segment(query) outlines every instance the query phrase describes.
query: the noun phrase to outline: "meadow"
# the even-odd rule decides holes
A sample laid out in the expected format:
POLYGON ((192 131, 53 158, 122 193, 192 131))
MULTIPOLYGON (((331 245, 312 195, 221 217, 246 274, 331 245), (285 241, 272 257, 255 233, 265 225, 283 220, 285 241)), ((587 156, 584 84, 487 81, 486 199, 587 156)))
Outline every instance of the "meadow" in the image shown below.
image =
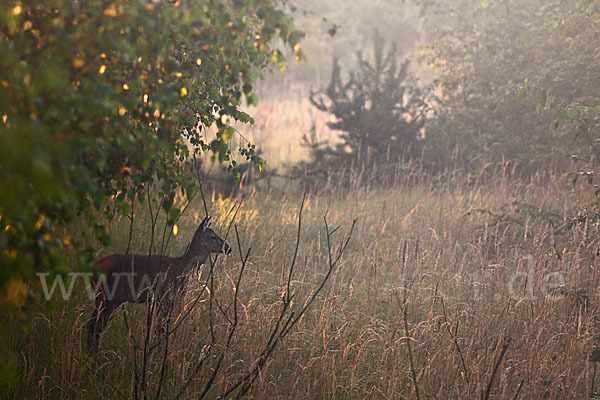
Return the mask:
MULTIPOLYGON (((3 327, 11 332, 8 344, 18 380, 9 392, 11 398, 200 398, 236 397, 252 372, 248 398, 343 399, 383 398, 396 399, 543 399, 592 398, 598 386, 594 357, 599 327, 597 306, 600 274, 595 266, 600 246, 596 224, 574 220, 579 208, 593 200, 593 190, 582 184, 572 187, 566 174, 544 170, 524 180, 505 164, 469 175, 446 172, 431 178, 415 167, 399 169, 387 183, 350 188, 333 184, 324 189, 308 191, 302 207, 303 185, 284 180, 242 189, 230 197, 208 190, 206 198, 214 229, 226 238, 235 252, 192 273, 181 317, 165 342, 148 326, 147 305, 128 305, 117 311, 102 338, 100 354, 88 355, 85 346, 87 321, 93 310, 82 284, 76 284, 70 300, 55 299, 50 308, 41 298, 28 307, 27 320, 10 315, 3 327), (281 328, 283 311, 295 318, 329 272, 331 254, 336 255, 351 232, 350 241, 321 291, 292 328, 272 347, 273 332, 281 328)), ((181 255, 204 214, 201 198, 195 198, 178 223, 178 234, 172 237, 167 254, 181 255)), ((147 253, 149 240, 148 215, 142 205, 133 225, 130 246, 133 253, 147 253)), ((130 225, 125 218, 112 222, 113 252, 126 252, 130 225)))

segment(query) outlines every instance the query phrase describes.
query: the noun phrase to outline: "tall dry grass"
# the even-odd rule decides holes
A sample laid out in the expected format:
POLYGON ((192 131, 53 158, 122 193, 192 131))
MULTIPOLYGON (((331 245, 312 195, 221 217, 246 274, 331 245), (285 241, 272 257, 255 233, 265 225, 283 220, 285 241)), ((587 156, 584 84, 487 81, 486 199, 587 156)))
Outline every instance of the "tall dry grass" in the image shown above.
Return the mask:
MULTIPOLYGON (((332 238, 337 244, 355 217, 359 221, 341 262, 315 302, 260 370, 248 398, 383 398, 420 399, 589 399, 599 385, 591 355, 596 346, 599 329, 598 227, 590 223, 568 224, 579 207, 590 202, 594 195, 583 185, 573 190, 565 176, 543 171, 524 181, 503 167, 466 176, 449 171, 426 179, 416 165, 395 171, 385 185, 373 183, 368 171, 348 171, 342 188, 333 176, 321 191, 310 193, 305 204, 296 269, 290 285, 295 294, 291 310, 298 311, 326 273, 329 258, 323 218, 327 210, 330 227, 342 226, 332 238)), ((187 301, 199 298, 189 315, 170 338, 168 348, 158 345, 147 358, 147 397, 154 398, 160 386, 160 398, 196 398, 203 393, 222 354, 222 363, 206 396, 215 399, 255 365, 280 314, 294 248, 302 187, 284 180, 260 190, 248 190, 231 199, 208 192, 208 206, 218 232, 226 233, 231 209, 245 196, 236 220, 243 251, 252 248, 238 294, 239 319, 234 339, 228 349, 225 342, 235 294, 233 289, 242 264, 236 253, 215 264, 214 287, 214 352, 201 368, 196 368, 210 338, 208 296, 201 289, 209 268, 205 267, 190 279, 187 301)), ((115 314, 102 338, 100 354, 90 357, 85 350, 86 324, 93 307, 79 283, 70 301, 56 299, 51 308, 41 299, 21 315, 8 314, 2 322, 10 340, 4 344, 9 362, 17 372, 16 382, 7 394, 11 398, 131 398, 142 367, 141 348, 146 329, 146 306, 129 304, 115 314)), ((305 157, 298 148, 299 137, 315 120, 320 137, 335 140, 334 132, 327 132, 322 114, 307 118, 307 103, 271 103, 256 111, 257 119, 253 139, 281 143, 265 153, 279 165, 305 157)), ((179 232, 171 241, 167 254, 182 254, 203 214, 201 202, 197 198, 178 224, 179 232)), ((150 235, 147 212, 139 206, 131 237, 132 252, 148 253, 150 235)), ((130 227, 126 219, 113 222, 114 253, 126 251, 130 227)), ((238 246, 234 234, 227 238, 234 249, 238 246)))
MULTIPOLYGON (((596 364, 589 359, 598 335, 598 227, 584 224, 565 227, 578 205, 588 201, 584 187, 572 191, 565 177, 541 174, 526 183, 500 171, 484 183, 448 182, 435 186, 426 181, 420 183, 398 180, 394 187, 310 194, 306 201, 297 268, 291 284, 298 300, 292 307, 297 311, 327 269, 327 250, 322 219, 327 209, 331 226, 341 225, 340 237, 355 217, 360 221, 338 269, 313 306, 264 366, 249 393, 252 398, 414 398, 448 398, 547 399, 589 398, 595 387, 596 364)), ((92 310, 80 287, 79 295, 67 302, 60 300, 50 312, 41 304, 32 307, 26 333, 18 332, 18 321, 7 321, 16 329, 7 345, 19 372, 18 383, 11 392, 12 398, 130 398, 145 325, 145 307, 129 305, 117 312, 104 335, 101 354, 91 357, 85 353, 85 323, 92 310)), ((295 189, 247 192, 238 224, 242 248, 253 248, 239 293, 239 326, 232 346, 224 352, 223 365, 207 397, 215 397, 248 371, 268 340, 269 330, 279 314, 295 241, 300 195, 295 189)), ((194 376, 181 397, 198 397, 215 367, 213 358, 195 376, 192 370, 208 339, 207 304, 205 295, 170 340, 167 368, 160 396, 173 399, 189 376, 194 376)), ((231 308, 233 282, 242 263, 232 255, 217 262, 214 290, 225 312, 231 308)), ((169 252, 181 253, 201 215, 191 212, 185 217, 169 252)), ((227 226, 226 215, 238 199, 214 196, 208 204, 220 227, 227 226)), ((159 348, 148 360, 148 392, 156 392, 163 359, 159 348)), ((224 338, 228 322, 223 317, 214 324, 217 337, 224 338)), ((142 226, 133 241, 137 251, 145 252, 142 226)), ((188 297, 192 299, 200 286, 192 281, 188 297)), ((114 250, 123 250, 124 230, 114 250)))

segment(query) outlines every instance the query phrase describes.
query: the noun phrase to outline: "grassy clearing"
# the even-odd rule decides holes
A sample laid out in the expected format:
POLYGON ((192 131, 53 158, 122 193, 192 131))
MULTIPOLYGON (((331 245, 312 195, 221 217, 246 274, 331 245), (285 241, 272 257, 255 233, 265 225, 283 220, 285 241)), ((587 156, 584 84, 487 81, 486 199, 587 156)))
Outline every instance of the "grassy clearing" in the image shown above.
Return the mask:
MULTIPOLYGON (((566 178, 540 175, 528 183, 500 174, 482 184, 450 183, 435 187, 425 182, 411 186, 400 181, 392 188, 310 194, 304 209, 301 244, 292 287, 296 294, 293 309, 298 310, 328 268, 323 218, 327 209, 330 226, 342 225, 333 240, 339 240, 354 218, 359 219, 353 238, 332 278, 310 310, 264 366, 249 394, 256 398, 416 398, 413 370, 421 398, 473 399, 483 396, 490 386, 489 398, 541 399, 589 398, 594 385, 595 365, 589 357, 597 341, 598 272, 595 258, 599 248, 597 227, 583 224, 567 229, 561 226, 590 193, 569 188, 566 178), (506 351, 495 374, 493 370, 505 345, 506 351), (409 358, 408 343, 413 354, 412 368, 409 358)), ((188 377, 193 375, 181 397, 196 397, 202 392, 222 351, 224 363, 207 397, 216 397, 247 371, 263 349, 280 308, 294 246, 301 195, 292 188, 287 191, 276 190, 247 193, 237 222, 243 249, 252 248, 239 295, 239 325, 232 346, 223 352, 227 323, 223 316, 215 321, 216 354, 194 375, 196 362, 208 340, 208 304, 204 295, 170 340, 160 397, 174 398, 188 377)), ((18 368, 18 382, 10 394, 14 398, 129 398, 140 366, 140 348, 145 329, 145 305, 129 305, 117 312, 104 335, 99 356, 88 357, 84 350, 86 321, 92 308, 79 284, 74 300, 58 303, 52 312, 34 304, 24 333, 15 319, 7 322, 14 333, 7 344, 12 364, 18 368)), ((241 264, 236 252, 216 264, 214 292, 224 312, 231 312, 232 288, 241 264)), ((180 233, 173 241, 168 253, 181 254, 201 216, 191 210, 180 223, 180 233)), ((158 347, 148 360, 148 391, 152 398, 159 385, 164 353, 158 347)), ((218 226, 225 232, 226 214, 238 200, 214 197, 209 204, 218 226)), ((146 253, 148 232, 140 225, 133 231, 133 250, 146 253)), ((121 223, 115 223, 116 251, 124 251, 127 234, 121 223)), ((200 285, 192 278, 188 297, 192 300, 200 285)), ((236 248, 233 234, 227 240, 236 248)))

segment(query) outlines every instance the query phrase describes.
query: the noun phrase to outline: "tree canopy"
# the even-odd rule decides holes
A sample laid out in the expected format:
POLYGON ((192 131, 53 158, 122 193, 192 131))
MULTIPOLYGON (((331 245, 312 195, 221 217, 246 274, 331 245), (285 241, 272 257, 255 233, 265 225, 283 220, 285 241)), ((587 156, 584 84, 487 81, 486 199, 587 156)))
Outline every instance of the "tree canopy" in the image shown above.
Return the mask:
POLYGON ((597 67, 600 57, 597 46, 600 4, 593 0, 553 1, 533 0, 479 1, 417 0, 423 7, 430 44, 422 49, 422 57, 438 71, 440 88, 438 104, 434 107, 437 116, 428 129, 430 152, 428 157, 441 163, 447 162, 449 150, 458 146, 465 162, 477 165, 504 160, 510 161, 524 170, 533 171, 540 167, 558 163, 572 153, 588 147, 588 143, 582 140, 574 141, 567 128, 556 130, 548 128, 556 116, 547 110, 552 103, 559 107, 575 102, 590 106, 596 105, 600 86, 600 71, 597 67), (517 97, 523 98, 527 87, 532 87, 533 101, 517 101, 517 97))
MULTIPOLYGON (((4 187, 0 191, 0 288, 11 279, 30 279, 39 271, 68 272, 65 250, 90 244, 89 238, 72 237, 64 227, 75 218, 81 217, 90 224, 92 235, 105 245, 111 242, 104 229, 104 221, 116 215, 126 215, 135 199, 145 196, 149 184, 156 184, 162 197, 162 205, 172 221, 181 213, 173 204, 177 191, 188 197, 198 189, 192 178, 181 173, 185 161, 198 152, 210 151, 218 161, 233 163, 231 153, 238 151, 259 165, 263 163, 249 143, 236 150, 230 141, 235 132, 228 124, 234 120, 252 124, 252 117, 240 109, 244 100, 251 105, 258 101, 253 85, 265 67, 285 65, 284 48, 290 47, 298 59, 303 57, 299 44, 303 34, 297 30, 278 2, 272 0, 110 1, 37 0, 23 1, 7 0, 0 7, 0 181, 4 187), (203 130, 212 125, 218 126, 217 139, 208 142, 203 130)), ((79 253, 82 264, 90 258, 92 249, 79 253)))

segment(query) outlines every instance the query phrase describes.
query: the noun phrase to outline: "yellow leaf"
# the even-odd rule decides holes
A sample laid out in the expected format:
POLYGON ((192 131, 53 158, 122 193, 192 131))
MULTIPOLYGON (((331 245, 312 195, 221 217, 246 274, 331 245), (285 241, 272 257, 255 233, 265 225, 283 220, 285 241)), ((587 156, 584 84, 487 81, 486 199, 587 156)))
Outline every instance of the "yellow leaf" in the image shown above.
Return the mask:
POLYGON ((105 70, 106 72, 106 67, 105 65, 101 65, 98 72, 100 73, 98 74, 104 74, 105 70))
POLYGON ((41 229, 44 223, 45 219, 45 216, 42 212, 39 216, 37 221, 35 225, 35 229, 38 231, 41 229))
POLYGON ((120 107, 118 111, 118 114, 121 116, 125 115, 126 111, 127 112, 126 108, 122 107, 120 107))
POLYGON ((129 85, 126 83, 125 82, 122 86, 123 90, 124 90, 126 91, 130 89, 129 85))
POLYGON ((202 62, 201 58, 197 58, 196 61, 196 63, 199 67, 202 63, 202 62))
POLYGON ((72 62, 73 67, 77 69, 81 69, 85 65, 85 61, 81 58, 79 57, 75 57, 72 62))
POLYGON ((231 137, 232 137, 234 132, 233 128, 229 127, 226 127, 221 134, 221 138, 224 142, 228 142, 231 137))
POLYGON ((174 224, 172 229, 174 237, 175 236, 177 236, 178 232, 178 228, 177 224, 174 224))
POLYGON ((230 120, 230 118, 228 114, 222 114, 220 119, 222 124, 224 125, 228 125, 230 120))
POLYGON ((108 17, 116 17, 117 15, 117 11, 113 4, 112 6, 104 10, 104 15, 108 17))
POLYGON ((63 237, 63 244, 69 247, 71 247, 73 242, 73 239, 71 235, 65 235, 67 236, 63 237))
POLYGON ((186 96, 188 92, 186 88, 184 87, 182 88, 181 89, 180 93, 181 97, 182 97, 186 96))
POLYGON ((27 297, 27 286, 25 282, 19 277, 14 277, 6 284, 5 291, 5 300, 17 308, 23 306, 27 297))
POLYGON ((20 5, 16 5, 18 6, 15 6, 12 10, 13 15, 19 15, 22 11, 22 7, 20 5))

